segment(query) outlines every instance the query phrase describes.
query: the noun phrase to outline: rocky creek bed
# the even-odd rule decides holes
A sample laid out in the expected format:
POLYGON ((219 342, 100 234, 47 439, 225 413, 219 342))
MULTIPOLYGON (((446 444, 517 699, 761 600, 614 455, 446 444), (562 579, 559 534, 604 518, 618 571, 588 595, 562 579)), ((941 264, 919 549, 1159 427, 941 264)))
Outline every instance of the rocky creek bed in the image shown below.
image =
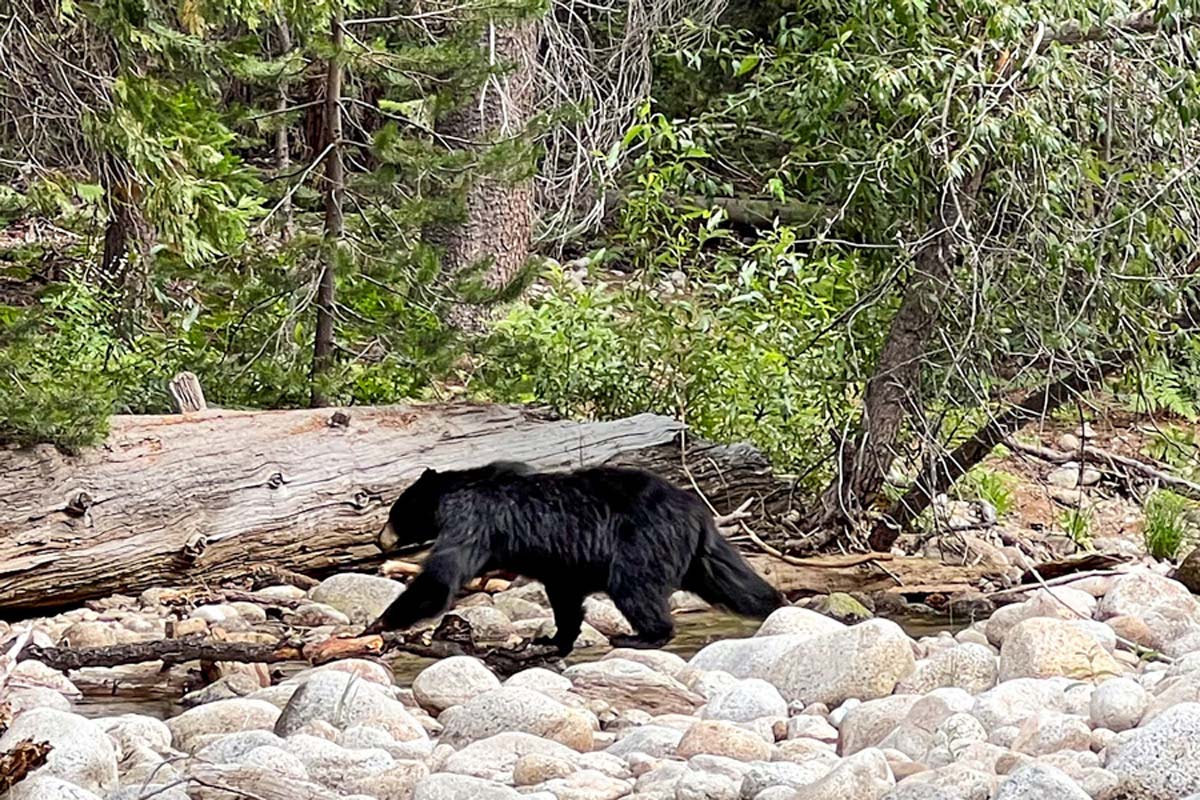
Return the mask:
MULTIPOLYGON (((679 652, 612 650, 597 646, 626 624, 607 599, 590 599, 581 651, 561 673, 537 666, 501 679, 477 659, 463 656, 416 664, 410 674, 373 660, 348 659, 306 669, 244 664, 214 664, 178 710, 171 701, 196 681, 197 665, 148 664, 59 672, 31 659, 0 668, 0 699, 12 714, 0 754, 27 740, 50 744, 48 760, 3 795, 4 800, 162 800, 245 798, 264 800, 452 800, 521 798, 572 800, 1179 800, 1200 798, 1200 602, 1180 584, 1141 565, 1118 575, 1085 576, 1067 585, 1041 589, 956 631, 912 636, 892 620, 870 619, 850 626, 802 606, 781 609, 760 625, 739 624, 708 645, 694 639, 714 635, 684 621, 679 652), (118 687, 160 692, 161 711, 97 715, 96 694, 118 687)), ((18 626, 0 625, 0 641, 25 635, 33 645, 88 647, 203 632, 218 638, 251 642, 284 625, 318 639, 359 627, 402 589, 402 583, 344 573, 306 592, 291 586, 265 587, 250 600, 180 607, 170 590, 152 590, 18 626)), ((543 631, 551 623, 541 587, 530 583, 490 595, 471 595, 457 607, 479 639, 502 645, 543 631)))

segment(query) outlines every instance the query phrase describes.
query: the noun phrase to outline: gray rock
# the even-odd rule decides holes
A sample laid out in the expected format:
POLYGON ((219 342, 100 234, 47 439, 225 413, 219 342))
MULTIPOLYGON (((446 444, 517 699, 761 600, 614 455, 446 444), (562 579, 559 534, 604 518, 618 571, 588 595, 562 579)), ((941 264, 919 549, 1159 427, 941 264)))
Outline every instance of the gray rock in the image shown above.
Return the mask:
POLYGON ((174 758, 174 751, 169 751, 165 756, 143 744, 134 743, 123 752, 118 763, 119 780, 122 785, 147 782, 166 782, 178 778, 178 772, 174 764, 167 762, 166 757, 174 758))
POLYGON ((808 641, 812 635, 791 634, 765 635, 756 634, 753 638, 740 638, 722 639, 707 645, 695 654, 689 662, 689 666, 697 670, 722 672, 739 679, 758 678, 773 683, 772 676, 775 672, 777 663, 808 641))
POLYGON ((302 780, 308 777, 307 769, 303 761, 297 756, 279 747, 273 746, 263 746, 252 749, 238 758, 236 763, 265 769, 275 773, 302 780))
POLYGON ((426 734, 422 726, 402 704, 387 694, 384 687, 350 673, 336 670, 317 670, 312 673, 290 699, 273 727, 277 735, 287 737, 313 721, 324 721, 339 731, 357 724, 371 724, 384 729, 398 741, 425 740, 426 734))
POLYGON ((64 695, 52 689, 44 687, 13 687, 6 692, 5 701, 14 717, 28 710, 36 708, 51 708, 66 712, 72 711, 72 704, 64 695))
POLYGON ((23 780, 5 795, 6 800, 102 800, 98 795, 70 782, 49 774, 44 774, 40 771, 23 780))
POLYGON ((839 732, 824 717, 807 714, 801 714, 789 718, 786 725, 786 734, 788 739, 809 739, 826 743, 837 743, 839 736, 839 732))
POLYGON ((172 741, 172 734, 167 725, 159 719, 145 715, 135 714, 127 714, 118 716, 97 718, 92 720, 107 733, 117 747, 117 756, 119 760, 137 744, 145 745, 160 753, 167 751, 172 741))
POLYGON ((493 596, 493 605, 510 619, 514 621, 531 620, 541 620, 547 618, 550 614, 549 609, 526 599, 513 595, 511 591, 504 591, 493 596))
POLYGON ((566 777, 552 779, 542 783, 539 787, 559 800, 616 800, 627 796, 632 788, 632 781, 618 779, 590 770, 580 770, 566 777))
POLYGON ((578 754, 566 746, 556 742, 526 733, 509 731, 501 733, 472 743, 448 757, 440 770, 505 783, 512 783, 514 767, 520 759, 526 756, 534 755, 562 760, 573 765, 578 754))
MULTIPOLYGON (((118 779, 116 750, 111 740, 99 725, 79 715, 50 708, 31 709, 15 718, 0 740, 0 752, 5 752, 26 739, 36 742, 47 742, 51 747, 46 764, 38 770, 38 776, 62 779, 90 792, 102 794, 116 788, 118 779)), ((61 793, 61 787, 52 790, 61 793)))
POLYGON ((824 760, 815 759, 803 763, 781 762, 759 762, 749 764, 741 786, 741 799, 748 800, 759 797, 760 793, 772 787, 786 787, 794 790, 811 784, 826 776, 830 771, 830 764, 824 760))
POLYGON ((1002 644, 999 666, 1000 681, 1007 681, 1017 678, 1044 678, 1060 676, 1081 680, 1099 681, 1119 675, 1123 670, 1107 651, 1091 637, 1074 626, 1068 621, 1043 617, 1035 617, 1023 621, 1013 627, 1002 644))
POLYGON ((969 744, 979 742, 987 742, 987 732, 976 718, 966 713, 956 713, 948 717, 940 723, 934 732, 936 739, 944 744, 952 751, 958 751, 969 744))
POLYGON ((345 614, 352 623, 367 624, 377 619, 404 590, 404 584, 387 578, 355 573, 342 573, 327 578, 309 592, 313 601, 331 606, 345 614))
POLYGON ((585 620, 605 636, 609 637, 632 634, 633 630, 624 616, 616 607, 612 600, 606 597, 590 596, 584 600, 583 607, 585 620))
POLYGON ((1174 607, 1194 615, 1197 611, 1197 603, 1187 588, 1180 583, 1147 570, 1141 570, 1117 578, 1100 603, 1099 614, 1101 619, 1107 619, 1115 616, 1126 615, 1142 618, 1164 606, 1174 607))
POLYGON ((845 630, 846 625, 812 610, 796 606, 784 606, 771 613, 760 627, 755 636, 761 637, 785 634, 806 637, 811 637, 845 630))
POLYGON ((523 796, 513 789, 498 783, 468 776, 448 773, 437 773, 420 780, 414 787, 412 800, 520 800, 523 796))
POLYGON ((846 756, 877 745, 903 722, 912 707, 920 698, 916 695, 899 694, 873 700, 857 705, 846 714, 839 728, 840 740, 840 752, 846 756))
POLYGON ((235 620, 240 620, 240 615, 235 607, 227 604, 210 604, 196 607, 189 616, 194 619, 200 619, 210 624, 223 624, 235 620))
POLYGON ((920 772, 907 778, 906 783, 913 784, 922 784, 940 789, 961 800, 989 800, 996 789, 997 779, 989 765, 976 763, 965 755, 962 759, 933 769, 920 772))
POLYGON ((900 693, 925 694, 937 688, 954 687, 961 688, 973 695, 978 694, 995 686, 998 675, 998 657, 988 646, 975 643, 965 643, 957 646, 944 648, 936 651, 929 658, 918 661, 914 672, 900 681, 895 690, 900 693))
POLYGON ((1019 727, 1018 733, 1011 746, 1011 750, 1033 756, 1043 756, 1063 750, 1090 751, 1091 739, 1091 732, 1085 721, 1079 717, 1052 711, 1041 711, 1024 720, 1019 727))
POLYGON ((740 780, 724 775, 707 773, 692 769, 686 772, 680 777, 675 785, 674 800, 740 800, 740 780))
MULTIPOLYGON (((351 750, 321 738, 297 733, 286 740, 285 747, 287 752, 301 763, 311 780, 331 788, 338 788, 383 773, 394 765, 395 761, 386 751, 378 749, 361 749, 351 750)), ((242 758, 249 758, 249 753, 242 758)))
POLYGON ((1025 678, 1020 678, 1001 683, 976 697, 971 711, 990 733, 1001 727, 1017 726, 1024 719, 1043 710, 1064 710, 1064 680, 1025 678))
POLYGON ((620 658, 610 658, 594 662, 579 663, 568 668, 563 673, 572 683, 574 692, 586 698, 604 701, 617 710, 641 709, 653 714, 674 713, 692 714, 704 701, 679 681, 642 663, 620 658))
POLYGON ((1165 710, 1144 726, 1124 734, 1120 744, 1110 755, 1105 766, 1122 780, 1122 788, 1130 792, 1140 791, 1148 798, 1166 800, 1200 791, 1200 751, 1196 748, 1200 742, 1200 703, 1183 703, 1165 710))
POLYGON ((487 604, 470 607, 456 607, 449 615, 459 617, 467 623, 476 641, 483 642, 503 642, 515 635, 517 631, 512 621, 500 610, 487 604))
POLYGON ((639 663, 665 675, 678 679, 679 675, 688 669, 688 663, 677 654, 662 650, 625 648, 615 648, 603 656, 600 660, 621 659, 639 663))
POLYGON ((1135 727, 1149 706, 1149 694, 1135 680, 1128 678, 1115 678, 1099 685, 1092 694, 1090 702, 1090 720, 1093 727, 1106 729, 1118 732, 1135 727))
POLYGON ((915 667, 911 641, 899 626, 889 620, 873 619, 847 629, 810 638, 780 659, 769 680, 778 688, 785 699, 808 703, 821 702, 834 706, 849 698, 867 700, 890 695, 900 680, 912 673, 915 667))
POLYGON ((351 623, 349 616, 332 605, 318 602, 309 602, 292 609, 285 610, 282 615, 283 621, 289 625, 307 628, 314 628, 324 626, 345 626, 351 623))
POLYGON ((278 708, 264 701, 247 698, 238 698, 212 702, 186 711, 168 721, 167 726, 171 731, 174 746, 182 751, 190 753, 217 737, 240 731, 251 730, 271 730, 280 716, 278 708))
POLYGON ((172 783, 146 783, 140 782, 135 785, 127 786, 108 795, 107 800, 190 800, 188 793, 183 787, 172 783))
POLYGON ((1035 763, 1018 769, 1012 773, 999 785, 994 800, 1090 800, 1089 796, 1061 770, 1048 765, 1035 763))
POLYGON ((60 637, 59 646, 80 648, 110 646, 117 643, 117 637, 116 626, 109 623, 98 621, 84 621, 72 624, 64 630, 60 637))
POLYGON ((195 757, 200 760, 217 764, 237 763, 247 753, 259 747, 284 747, 284 740, 269 730, 248 730, 221 736, 211 741, 195 752, 195 757))
POLYGON ((430 755, 433 749, 433 743, 427 739, 398 742, 384 729, 371 724, 361 724, 348 727, 339 733, 335 741, 342 746, 351 749, 383 749, 399 760, 424 759, 430 755))
POLYGON ((895 786, 895 781, 886 759, 879 750, 870 749, 861 751, 842 760, 825 776, 812 784, 798 788, 794 800, 826 800, 831 797, 840 800, 876 800, 895 786))
POLYGON ((683 735, 682 731, 659 725, 646 725, 632 730, 614 743, 605 752, 625 759, 633 753, 641 753, 658 758, 664 758, 674 754, 676 748, 683 735))
POLYGON ((942 788, 927 783, 915 782, 910 780, 902 782, 884 795, 880 800, 963 800, 960 795, 953 794, 942 788))
POLYGON ((740 681, 718 692, 709 698, 702 715, 703 719, 713 719, 737 722, 746 722, 766 717, 788 717, 787 703, 773 685, 764 680, 752 678, 740 681))
POLYGON ((502 686, 474 697, 466 703, 455 708, 456 713, 446 722, 440 741, 459 747, 507 731, 520 731, 556 741, 580 752, 592 750, 595 718, 589 713, 576 708, 571 708, 539 692, 518 687, 502 686))
POLYGON ((563 675, 541 667, 533 667, 521 671, 511 676, 502 685, 509 687, 525 688, 553 695, 557 692, 569 692, 572 687, 571 681, 563 675))
POLYGON ((418 674, 413 681, 412 687, 415 698, 422 708, 436 715, 448 707, 465 703, 475 696, 500 686, 500 681, 479 659, 467 656, 455 656, 437 661, 418 674))

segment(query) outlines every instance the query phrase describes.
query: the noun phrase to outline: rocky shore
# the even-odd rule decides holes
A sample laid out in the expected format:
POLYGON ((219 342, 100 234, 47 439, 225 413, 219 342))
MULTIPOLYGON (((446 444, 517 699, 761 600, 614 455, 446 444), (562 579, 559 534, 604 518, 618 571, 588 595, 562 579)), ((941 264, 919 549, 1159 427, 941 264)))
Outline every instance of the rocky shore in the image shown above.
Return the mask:
MULTIPOLYGON (((218 664, 219 677, 188 697, 185 710, 165 720, 146 714, 85 717, 80 687, 151 679, 177 672, 154 664, 60 673, 32 660, 4 663, 0 694, 11 715, 0 753, 26 740, 50 744, 48 761, 10 789, 3 800, 164 800, 246 798, 269 800, 465 800, 476 798, 563 800, 1175 800, 1200 796, 1200 602, 1181 585, 1146 568, 1121 574, 1084 577, 1064 586, 1042 588, 955 633, 912 639, 894 622, 873 618, 850 626, 800 606, 780 609, 749 638, 717 640, 687 660, 671 652, 596 649, 594 657, 558 672, 533 667, 501 680, 476 658, 454 657, 432 663, 403 686, 385 664, 353 658, 279 677, 262 665, 218 664)), ((9 643, 22 631, 34 644, 85 647, 201 632, 251 642, 272 626, 302 627, 314 638, 362 623, 403 589, 398 582, 347 573, 306 592, 286 585, 263 589, 250 601, 200 605, 181 615, 165 589, 38 621, 31 632, 0 628, 9 643)), ((481 639, 503 644, 538 632, 552 623, 539 585, 528 584, 490 595, 473 595, 457 608, 481 639)), ((610 602, 591 599, 583 644, 595 644, 625 625, 610 602)))

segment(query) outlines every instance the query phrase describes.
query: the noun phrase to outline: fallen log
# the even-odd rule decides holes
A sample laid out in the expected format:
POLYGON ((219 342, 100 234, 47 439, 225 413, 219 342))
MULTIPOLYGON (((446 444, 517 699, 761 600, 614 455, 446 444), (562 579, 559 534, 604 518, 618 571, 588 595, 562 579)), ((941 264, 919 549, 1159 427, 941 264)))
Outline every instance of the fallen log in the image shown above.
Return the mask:
POLYGON ((657 463, 667 460, 681 424, 649 413, 611 422, 582 423, 559 419, 537 410, 510 405, 434 405, 248 412, 212 410, 180 415, 114 417, 106 443, 77 455, 65 454, 50 446, 0 449, 0 612, 12 617, 36 608, 59 608, 116 593, 133 593, 152 586, 212 583, 246 572, 246 565, 269 564, 281 570, 321 573, 381 559, 374 538, 393 499, 426 467, 448 469, 475 466, 498 459, 522 460, 544 470, 599 464, 619 458, 636 463, 637 453, 651 448, 657 463))

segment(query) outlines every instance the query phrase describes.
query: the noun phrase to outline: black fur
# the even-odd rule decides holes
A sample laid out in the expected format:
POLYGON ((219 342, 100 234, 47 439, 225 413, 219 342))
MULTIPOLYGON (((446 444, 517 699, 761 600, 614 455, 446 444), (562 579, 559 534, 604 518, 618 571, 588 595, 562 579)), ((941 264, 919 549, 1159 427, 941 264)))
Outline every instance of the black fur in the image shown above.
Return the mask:
POLYGON ((564 655, 570 652, 583 624, 582 603, 587 595, 605 590, 635 630, 635 636, 614 637, 613 646, 660 647, 672 638, 674 630, 668 604, 669 593, 681 588, 695 593, 708 602, 744 616, 764 617, 782 604, 781 594, 763 580, 718 532, 710 512, 699 499, 649 472, 619 468, 590 468, 568 473, 536 473, 523 464, 500 462, 479 469, 439 473, 429 469, 397 499, 388 516, 403 549, 433 541, 433 549, 420 574, 369 630, 402 629, 447 610, 464 583, 487 569, 508 569, 544 583, 558 627, 555 636, 541 643, 554 645, 564 655))

